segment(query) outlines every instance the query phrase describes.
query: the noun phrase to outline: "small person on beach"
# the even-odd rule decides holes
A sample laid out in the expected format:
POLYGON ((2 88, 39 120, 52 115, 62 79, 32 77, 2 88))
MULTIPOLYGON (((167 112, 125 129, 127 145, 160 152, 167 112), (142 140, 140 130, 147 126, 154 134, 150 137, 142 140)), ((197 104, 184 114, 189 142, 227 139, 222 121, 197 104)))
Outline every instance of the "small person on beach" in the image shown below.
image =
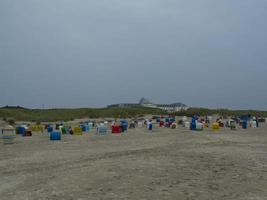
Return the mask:
POLYGON ((147 124, 147 127, 149 131, 152 131, 153 127, 152 122, 152 120, 149 120, 147 124))
POLYGON ((73 131, 71 127, 69 132, 71 136, 72 135, 73 135, 74 132, 73 131))

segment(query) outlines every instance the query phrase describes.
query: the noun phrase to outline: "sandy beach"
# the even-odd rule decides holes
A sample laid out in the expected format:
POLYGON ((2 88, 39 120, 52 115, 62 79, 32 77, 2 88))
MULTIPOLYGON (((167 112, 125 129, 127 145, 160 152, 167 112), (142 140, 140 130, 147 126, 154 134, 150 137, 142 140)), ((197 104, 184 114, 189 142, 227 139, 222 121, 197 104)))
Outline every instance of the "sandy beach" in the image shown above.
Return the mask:
POLYGON ((234 131, 225 128, 217 132, 210 130, 205 130, 201 132, 195 132, 179 127, 178 129, 156 128, 153 133, 143 128, 138 128, 130 130, 126 133, 119 135, 96 136, 94 132, 79 136, 63 135, 62 141, 50 141, 46 133, 36 133, 31 137, 17 137, 14 145, 0 145, 0 200, 7 200, 46 199, 53 200, 62 199, 66 200, 105 199, 139 199, 184 199, 191 200, 195 199, 202 200, 226 199, 243 200, 258 200, 267 199, 267 125, 262 123, 260 128, 234 131))

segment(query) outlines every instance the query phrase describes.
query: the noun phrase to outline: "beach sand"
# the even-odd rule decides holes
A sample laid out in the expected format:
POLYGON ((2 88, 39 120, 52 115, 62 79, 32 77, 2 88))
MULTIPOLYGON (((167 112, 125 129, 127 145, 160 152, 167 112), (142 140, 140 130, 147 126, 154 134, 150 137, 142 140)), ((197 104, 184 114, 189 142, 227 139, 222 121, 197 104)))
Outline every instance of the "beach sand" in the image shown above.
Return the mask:
POLYGON ((66 200, 91 199, 89 200, 112 199, 116 200, 123 199, 157 199, 162 200, 166 199, 209 200, 229 199, 240 200, 256 200, 267 199, 267 125, 262 125, 257 129, 252 129, 232 131, 228 129, 223 129, 217 132, 206 130, 199 132, 193 132, 180 127, 177 129, 157 128, 154 132, 150 132, 143 128, 129 130, 126 134, 119 135, 95 136, 93 132, 79 136, 62 135, 62 141, 50 141, 46 134, 36 133, 31 137, 16 137, 15 144, 9 145, 0 144, 0 200, 7 200, 46 199, 53 200, 62 199, 66 200))

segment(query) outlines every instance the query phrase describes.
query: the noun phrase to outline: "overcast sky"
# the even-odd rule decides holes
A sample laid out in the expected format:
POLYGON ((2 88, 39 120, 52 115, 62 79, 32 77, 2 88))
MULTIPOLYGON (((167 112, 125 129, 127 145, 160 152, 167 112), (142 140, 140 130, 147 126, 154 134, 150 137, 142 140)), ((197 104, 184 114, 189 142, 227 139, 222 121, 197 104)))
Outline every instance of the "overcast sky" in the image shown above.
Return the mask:
POLYGON ((138 102, 141 97, 146 97, 156 103, 165 103, 182 102, 190 106, 218 108, 261 109, 267 110, 267 0, 203 0, 199 1, 195 0, 0 0, 0 106, 9 105, 19 105, 34 108, 69 107, 99 107, 114 103, 129 102, 138 102))

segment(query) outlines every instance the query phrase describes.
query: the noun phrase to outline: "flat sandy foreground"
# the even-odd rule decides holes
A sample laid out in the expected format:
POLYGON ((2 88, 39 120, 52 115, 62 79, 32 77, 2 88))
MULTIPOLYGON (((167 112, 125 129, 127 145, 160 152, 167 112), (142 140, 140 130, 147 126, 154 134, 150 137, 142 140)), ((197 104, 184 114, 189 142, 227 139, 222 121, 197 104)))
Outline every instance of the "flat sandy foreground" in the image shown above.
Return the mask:
POLYGON ((194 132, 180 128, 173 130, 165 128, 157 129, 152 133, 143 128, 130 130, 125 134, 119 135, 95 136, 93 132, 82 136, 76 136, 64 135, 61 141, 50 141, 46 134, 35 133, 33 137, 16 137, 16 144, 8 145, 0 144, 0 200, 6 200, 19 199, 24 200, 31 199, 61 199, 66 200, 91 199, 115 199, 134 199, 138 200, 147 199, 155 200, 172 199, 178 199, 217 200, 221 199, 250 200, 256 200, 267 199, 267 126, 262 124, 262 128, 232 131, 226 129, 215 132, 208 130, 201 132, 194 132))

